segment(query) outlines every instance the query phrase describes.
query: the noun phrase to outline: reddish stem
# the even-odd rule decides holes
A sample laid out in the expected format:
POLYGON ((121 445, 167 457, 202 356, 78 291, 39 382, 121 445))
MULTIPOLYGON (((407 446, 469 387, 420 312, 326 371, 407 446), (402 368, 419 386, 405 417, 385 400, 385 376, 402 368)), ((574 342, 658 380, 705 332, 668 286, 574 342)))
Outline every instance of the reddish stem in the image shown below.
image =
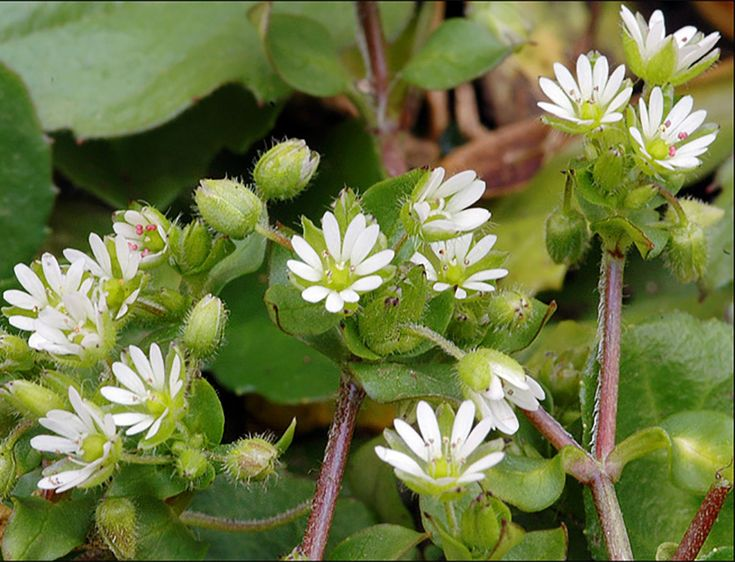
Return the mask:
POLYGON ((612 481, 606 474, 599 472, 590 482, 591 491, 598 515, 610 560, 633 560, 633 555, 622 514, 612 481))
POLYGON ((624 259, 623 253, 603 250, 602 268, 600 280, 600 303, 598 324, 600 328, 599 352, 600 370, 597 392, 598 409, 596 415, 594 435, 595 455, 598 460, 604 460, 615 447, 619 374, 622 296, 624 259))
POLYGON ((683 537, 672 559, 676 561, 689 560, 694 560, 700 551, 720 513, 728 494, 732 488, 732 484, 726 481, 722 481, 713 485, 709 490, 683 537))
POLYGON ((387 117, 390 88, 390 73, 385 52, 385 43, 377 1, 357 1, 357 9, 358 19, 363 33, 369 66, 371 87, 374 99, 377 135, 384 167, 390 176, 395 176, 404 173, 407 168, 404 155, 397 138, 398 126, 387 117))
POLYGON ((343 375, 341 380, 335 414, 330 429, 323 462, 319 476, 305 533, 299 550, 309 560, 319 560, 323 558, 334 513, 336 503, 340 490, 357 414, 365 394, 352 380, 343 375))
POLYGON ((561 424, 546 411, 543 407, 539 406, 537 410, 533 411, 520 409, 533 425, 557 450, 570 445, 582 450, 582 447, 576 441, 571 434, 568 433, 561 424))

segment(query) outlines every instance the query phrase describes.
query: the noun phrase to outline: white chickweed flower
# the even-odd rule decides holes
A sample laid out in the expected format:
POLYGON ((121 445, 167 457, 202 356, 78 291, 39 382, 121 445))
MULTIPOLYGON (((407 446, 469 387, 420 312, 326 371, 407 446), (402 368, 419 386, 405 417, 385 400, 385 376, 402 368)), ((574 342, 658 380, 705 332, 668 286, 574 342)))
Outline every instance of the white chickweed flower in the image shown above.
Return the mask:
POLYGON ((38 422, 58 435, 39 435, 31 439, 30 445, 38 451, 66 455, 66 458, 46 468, 43 472, 44 477, 38 483, 38 488, 55 490, 58 494, 75 487, 87 488, 100 483, 109 477, 114 469, 121 449, 112 415, 102 413, 99 408, 82 398, 74 387, 69 387, 68 394, 74 413, 63 410, 51 410, 38 422))
POLYGON ((322 231, 314 230, 317 234, 304 232, 304 237, 294 235, 292 242, 294 251, 302 261, 288 260, 287 265, 296 284, 303 289, 301 295, 305 301, 316 303, 326 299, 325 306, 330 313, 342 312, 346 303, 353 304, 359 302, 360 294, 377 289, 391 272, 388 267, 394 256, 394 250, 380 249, 383 245, 379 225, 375 223, 368 225, 368 220, 364 214, 357 214, 348 225, 343 236, 335 215, 327 211, 322 218, 322 231))
POLYGON ((442 435, 436 413, 425 401, 419 401, 416 412, 420 434, 402 419, 395 419, 394 424, 397 435, 386 429, 385 436, 392 448, 378 446, 374 448, 379 458, 394 467, 396 476, 405 482, 408 487, 418 493, 439 495, 457 492, 463 485, 484 479, 486 470, 500 462, 504 458, 504 453, 481 446, 492 427, 489 420, 483 420, 473 429, 476 408, 471 401, 463 401, 454 419, 450 435, 442 435))
POLYGON ((469 170, 458 173, 444 181, 445 170, 440 167, 427 174, 417 185, 411 197, 402 210, 402 217, 405 227, 410 233, 420 235, 426 240, 444 240, 455 236, 460 233, 474 230, 488 221, 491 214, 486 208, 468 208, 482 197, 485 190, 485 182, 477 178, 476 172, 469 170))
POLYGON ((542 90, 553 103, 539 101, 537 105, 557 118, 547 118, 550 124, 572 133, 581 133, 589 131, 600 126, 620 121, 623 117, 622 110, 628 102, 632 93, 632 87, 625 77, 625 66, 620 64, 610 76, 608 62, 606 57, 599 55, 592 65, 588 55, 579 55, 576 65, 577 80, 561 63, 554 63, 554 70, 557 82, 545 77, 539 78, 539 84, 542 90))
POLYGON ((159 346, 154 342, 150 347, 148 358, 140 348, 133 346, 129 347, 127 356, 123 355, 123 361, 114 362, 111 369, 117 380, 124 388, 112 386, 103 386, 100 391, 103 396, 111 402, 132 408, 133 410, 114 414, 113 419, 117 426, 129 426, 126 435, 135 435, 147 430, 145 437, 148 447, 163 441, 169 437, 175 428, 175 419, 182 411, 184 404, 184 364, 178 353, 174 350, 169 354, 167 367, 159 346))
POLYGON ((122 318, 126 313, 130 305, 136 300, 140 290, 140 279, 136 279, 141 258, 141 253, 131 249, 126 239, 120 235, 103 240, 95 233, 90 233, 89 242, 94 259, 76 249, 65 249, 63 253, 67 260, 73 263, 79 260, 83 261, 86 269, 100 280, 99 288, 104 299, 104 305, 114 311, 116 320, 122 318))
POLYGON ((621 15, 625 31, 623 39, 626 56, 633 72, 653 84, 669 83, 676 85, 684 83, 710 67, 719 57, 719 49, 711 50, 720 38, 718 31, 705 36, 693 26, 685 26, 671 35, 666 35, 664 16, 660 10, 654 11, 647 23, 640 13, 633 14, 627 7, 621 4, 621 15))
POLYGON ((156 265, 162 261, 168 248, 168 239, 167 232, 169 224, 163 215, 152 207, 144 207, 139 210, 129 210, 119 211, 114 214, 113 230, 126 241, 130 249, 140 255, 140 267, 156 265))
POLYGON ((541 386, 531 377, 526 374, 522 366, 511 357, 493 349, 480 348, 465 355, 457 364, 457 370, 466 397, 474 402, 483 420, 488 420, 492 428, 496 428, 507 434, 513 434, 519 429, 519 423, 508 401, 526 410, 535 411, 539 406, 538 400, 544 400, 545 394, 541 386))
POLYGON ((427 252, 428 257, 418 251, 410 258, 413 263, 423 265, 426 271, 427 279, 433 283, 432 287, 435 291, 440 292, 452 288, 456 299, 464 299, 473 294, 490 292, 495 290, 494 286, 487 282, 505 277, 509 272, 505 269, 488 267, 500 261, 498 257, 489 254, 497 239, 496 235, 487 235, 473 244, 473 234, 469 233, 451 240, 436 242, 429 244, 431 252, 427 252))
POLYGON ((665 117, 663 116, 664 102, 661 88, 655 87, 651 93, 648 105, 642 97, 639 101, 639 115, 640 128, 630 126, 629 131, 634 141, 633 145, 638 155, 657 172, 692 169, 700 165, 702 161, 697 157, 704 153, 717 136, 717 132, 693 135, 705 120, 707 114, 705 110, 692 111, 693 99, 690 95, 682 97, 665 117))

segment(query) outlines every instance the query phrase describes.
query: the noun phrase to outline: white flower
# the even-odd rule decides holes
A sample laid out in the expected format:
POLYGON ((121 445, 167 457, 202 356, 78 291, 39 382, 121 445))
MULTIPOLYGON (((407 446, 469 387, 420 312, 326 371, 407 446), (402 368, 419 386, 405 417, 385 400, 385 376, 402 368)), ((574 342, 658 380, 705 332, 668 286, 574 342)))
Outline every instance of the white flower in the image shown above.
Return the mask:
POLYGON ((31 438, 30 445, 37 450, 67 456, 67 458, 50 466, 43 471, 44 477, 37 483, 40 489, 50 489, 60 493, 77 486, 90 487, 103 481, 112 473, 119 451, 119 444, 113 419, 110 414, 104 415, 96 406, 82 399, 74 387, 68 387, 69 399, 75 413, 62 410, 50 410, 44 418, 39 419, 40 424, 58 435, 41 435, 31 438))
POLYGON ((444 181, 445 170, 439 167, 418 184, 406 206, 408 217, 403 217, 408 230, 429 240, 444 239, 454 236, 461 232, 472 231, 487 222, 492 214, 485 208, 467 208, 482 197, 485 190, 485 182, 479 179, 474 171, 470 170, 461 172, 444 181))
POLYGON ((474 402, 483 420, 488 420, 492 428, 496 428, 507 434, 513 434, 519 429, 519 423, 509 401, 525 410, 536 411, 539 406, 538 400, 544 400, 545 394, 541 386, 531 377, 525 374, 523 367, 511 357, 492 349, 481 348, 467 354, 460 362, 459 373, 465 396, 474 402))
POLYGON ((693 100, 692 96, 685 96, 678 101, 664 119, 663 115, 664 103, 661 88, 656 87, 652 90, 648 105, 642 97, 639 101, 639 114, 640 128, 630 126, 629 131, 635 142, 634 147, 642 158, 656 169, 675 170, 683 170, 697 167, 702 162, 697 157, 704 153, 717 136, 717 131, 692 138, 693 133, 702 125, 706 117, 706 110, 699 110, 692 112, 693 100))
POLYGON ((138 253, 141 259, 141 266, 152 266, 161 262, 168 248, 168 240, 167 233, 168 225, 166 220, 158 211, 151 207, 144 207, 139 210, 128 210, 115 212, 113 230, 126 241, 131 251, 138 253))
POLYGON ((456 299, 465 299, 469 295, 494 291, 495 287, 487 282, 505 277, 508 273, 507 269, 497 268, 487 268, 488 261, 496 261, 496 257, 488 256, 498 237, 494 235, 487 235, 473 244, 473 234, 466 234, 451 240, 431 243, 430 248, 432 252, 428 257, 417 251, 411 258, 412 262, 424 266, 428 280, 433 282, 432 288, 438 292, 453 288, 456 299))
POLYGON ((140 290, 140 284, 132 282, 136 277, 141 259, 141 253, 131 249, 127 240, 123 236, 117 235, 111 243, 115 248, 112 253, 106 243, 95 233, 90 233, 89 238, 89 243, 95 259, 76 249, 65 249, 63 253, 67 260, 72 263, 81 260, 89 272, 103 282, 97 285, 104 299, 103 306, 109 306, 116 312, 115 319, 120 319, 125 315, 130 305, 136 300, 140 290))
POLYGON ((627 7, 621 5, 621 16, 627 36, 634 41, 638 59, 630 56, 630 52, 626 49, 629 59, 633 58, 633 72, 658 84, 668 82, 677 85, 687 81, 708 68, 719 56, 719 49, 710 52, 721 36, 717 31, 705 36, 693 26, 685 26, 671 35, 666 35, 664 16, 660 10, 654 11, 647 23, 640 13, 633 14, 627 7), (669 61, 664 59, 653 61, 653 66, 648 64, 670 45, 673 52, 673 60, 669 61), (671 68, 660 69, 671 65, 671 68))
MULTIPOLYGON (((553 103, 538 102, 538 106, 562 120, 573 124, 569 132, 585 132, 602 125, 620 121, 623 116, 621 111, 630 99, 632 92, 632 87, 626 80, 624 84, 625 70, 624 65, 618 66, 610 76, 607 57, 599 56, 593 66, 586 55, 579 55, 576 65, 577 81, 565 66, 559 63, 553 64, 557 82, 545 77, 539 78, 539 86, 553 103)), ((555 120, 551 124, 559 124, 555 120)))
POLYGON ((381 271, 389 265, 394 256, 394 251, 389 249, 375 251, 380 238, 380 230, 378 224, 368 224, 366 216, 360 213, 353 218, 342 236, 338 222, 334 214, 327 211, 322 218, 322 232, 318 239, 312 239, 310 243, 300 236, 294 236, 292 242, 294 251, 302 261, 288 259, 287 266, 295 277, 298 285, 303 289, 301 295, 304 300, 315 303, 326 299, 325 306, 328 311, 334 313, 342 311, 346 303, 358 303, 361 294, 377 289, 384 281, 381 271), (319 253, 314 247, 324 249, 319 253))
POLYGON ((166 439, 174 429, 174 419, 182 410, 184 403, 184 396, 182 390, 184 386, 184 366, 179 354, 174 351, 168 372, 159 346, 155 343, 150 345, 149 359, 141 349, 135 346, 129 346, 128 357, 112 364, 112 371, 118 381, 124 388, 109 386, 102 387, 100 392, 110 402, 134 408, 134 411, 113 414, 114 423, 119 426, 130 426, 126 431, 126 435, 134 435, 147 430, 145 440, 149 441, 155 437, 164 425, 166 430, 157 440, 159 442, 166 439))
POLYGON ((386 436, 392 448, 375 447, 376 453, 380 459, 394 467, 396 475, 416 492, 440 495, 455 491, 463 485, 484 479, 486 470, 500 462, 505 455, 498 451, 487 452, 487 448, 478 449, 492 428, 490 420, 483 420, 472 430, 476 409, 471 401, 464 401, 455 416, 450 435, 442 435, 436 413, 425 401, 419 401, 416 413, 420 434, 402 419, 395 419, 394 426, 399 438, 386 429, 386 436))

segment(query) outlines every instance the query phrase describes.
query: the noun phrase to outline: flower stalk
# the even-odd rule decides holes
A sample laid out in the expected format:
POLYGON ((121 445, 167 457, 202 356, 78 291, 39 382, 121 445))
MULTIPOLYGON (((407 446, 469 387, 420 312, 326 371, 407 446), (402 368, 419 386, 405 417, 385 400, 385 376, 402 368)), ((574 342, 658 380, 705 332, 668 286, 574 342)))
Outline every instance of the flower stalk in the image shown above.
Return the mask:
POLYGON ((311 506, 311 512, 303 539, 299 549, 302 555, 311 560, 319 560, 323 558, 341 485, 358 411, 365 395, 364 391, 351 379, 343 375, 340 384, 336 408, 329 434, 323 462, 311 506))
POLYGON ((272 529, 289 523, 308 513, 311 508, 311 501, 307 500, 290 509, 267 518, 246 520, 220 517, 193 511, 184 511, 179 518, 181 522, 188 526, 227 532, 260 532, 272 529))
POLYGON ((694 560, 697 556, 717 519, 727 497, 732 488, 732 484, 722 478, 712 486, 709 490, 678 546, 672 560, 694 560))

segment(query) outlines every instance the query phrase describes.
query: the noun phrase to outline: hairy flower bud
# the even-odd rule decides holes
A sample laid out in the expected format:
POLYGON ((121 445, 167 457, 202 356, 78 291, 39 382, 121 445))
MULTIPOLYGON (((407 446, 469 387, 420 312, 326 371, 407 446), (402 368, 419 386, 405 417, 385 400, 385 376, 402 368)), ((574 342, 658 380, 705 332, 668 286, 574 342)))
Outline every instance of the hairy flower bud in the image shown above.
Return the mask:
POLYGON ((277 447, 265 439, 254 437, 239 440, 231 446, 225 456, 224 466, 228 474, 233 478, 238 481, 262 480, 275 473, 279 452, 277 447))
POLYGON ((475 499, 464 512, 461 521, 461 540, 479 559, 486 559, 498 543, 503 525, 511 522, 511 513, 508 507, 501 501, 489 495, 482 495, 475 499))
POLYGON ((212 228, 234 239, 242 239, 254 230, 263 212, 263 203, 252 191, 242 184, 234 180, 228 179, 203 179, 195 193, 195 200, 202 217, 212 228))
POLYGON ((577 263, 582 259, 588 248, 591 235, 587 220, 583 214, 578 211, 571 209, 566 211, 556 208, 549 216, 546 221, 546 246, 549 254, 555 263, 571 265, 577 263))
POLYGON ((187 349, 198 357, 207 357, 216 351, 222 341, 227 318, 227 312, 221 300, 213 295, 206 295, 197 303, 191 311, 184 327, 183 336, 183 342, 187 349))
POLYGON ((522 292, 515 290, 503 290, 494 294, 490 300, 486 309, 490 326, 497 328, 503 328, 512 329, 522 327, 529 319, 533 310, 534 302, 532 298, 522 292))
POLYGON ((14 380, 5 384, 2 389, 1 394, 16 410, 29 417, 36 418, 45 416, 49 410, 56 409, 64 409, 65 403, 63 399, 56 393, 52 390, 33 382, 25 380, 14 380))
POLYGON ((12 450, 3 446, 0 450, 0 499, 6 499, 15 485, 17 479, 16 464, 15 458, 12 450))
POLYGON ((596 185, 608 194, 616 193, 624 184, 625 160, 624 155, 625 153, 623 147, 614 147, 601 154, 595 161, 593 168, 593 175, 596 185))
POLYGON ((137 516, 136 507, 130 499, 121 497, 119 498, 105 498, 99 503, 95 514, 96 526, 98 533, 108 547, 113 553, 117 559, 127 560, 135 558, 136 554, 138 538, 137 531, 137 516))
POLYGON ((8 334, 0 334, 0 371, 6 372, 15 371, 26 371, 32 368, 34 364, 33 353, 26 340, 17 336, 8 334))
POLYGON ((179 269, 184 275, 197 273, 209 256, 212 246, 212 237, 206 225, 200 220, 195 220, 182 228, 177 226, 171 229, 169 234, 173 257, 179 269))
POLYGON ((707 240, 703 229, 698 225, 689 221, 686 225, 678 225, 672 228, 670 232, 671 236, 664 255, 665 262, 677 278, 683 283, 688 283, 697 280, 703 276, 708 258, 707 240))
POLYGON ((262 155, 258 161, 253 171, 253 178, 263 197, 267 200, 284 200, 292 198, 299 194, 308 184, 316 172, 320 159, 319 154, 311 150, 302 139, 289 139, 274 146, 262 155))
POLYGON ((190 486, 197 489, 203 488, 209 485, 214 480, 216 473, 212 465, 201 450, 178 441, 172 448, 176 456, 176 470, 179 476, 190 482, 190 486))

